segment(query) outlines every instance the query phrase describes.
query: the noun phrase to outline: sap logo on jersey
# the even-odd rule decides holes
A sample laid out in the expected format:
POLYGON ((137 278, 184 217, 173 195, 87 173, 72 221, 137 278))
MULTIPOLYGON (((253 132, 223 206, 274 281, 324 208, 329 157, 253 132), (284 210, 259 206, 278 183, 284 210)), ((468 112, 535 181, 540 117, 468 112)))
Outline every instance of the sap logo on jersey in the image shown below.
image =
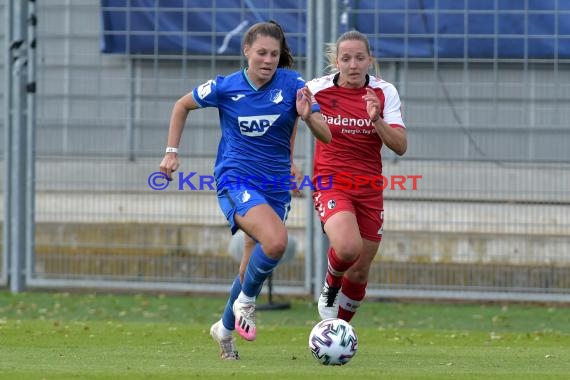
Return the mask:
POLYGON ((264 135, 267 131, 279 117, 279 113, 274 115, 263 115, 243 117, 238 117, 238 121, 240 129, 241 134, 247 136, 255 137, 264 135))

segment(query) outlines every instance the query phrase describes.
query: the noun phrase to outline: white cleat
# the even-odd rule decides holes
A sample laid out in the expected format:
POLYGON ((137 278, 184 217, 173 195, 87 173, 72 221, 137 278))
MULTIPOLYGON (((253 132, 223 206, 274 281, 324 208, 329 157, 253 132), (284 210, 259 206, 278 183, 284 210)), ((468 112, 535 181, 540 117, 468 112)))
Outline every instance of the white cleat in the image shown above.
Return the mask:
POLYGON ((239 335, 245 339, 249 341, 255 340, 256 336, 255 303, 242 303, 236 300, 233 305, 233 310, 235 318, 235 328, 239 335))
POLYGON ((219 344, 220 348, 220 358, 224 360, 238 360, 240 359, 235 343, 235 338, 231 335, 223 337, 219 334, 219 328, 222 322, 221 320, 211 325, 210 334, 215 341, 219 344))
POLYGON ((332 287, 325 283, 322 290, 318 300, 318 309, 321 320, 332 318, 337 318, 339 307, 339 303, 338 299, 340 288, 332 287))

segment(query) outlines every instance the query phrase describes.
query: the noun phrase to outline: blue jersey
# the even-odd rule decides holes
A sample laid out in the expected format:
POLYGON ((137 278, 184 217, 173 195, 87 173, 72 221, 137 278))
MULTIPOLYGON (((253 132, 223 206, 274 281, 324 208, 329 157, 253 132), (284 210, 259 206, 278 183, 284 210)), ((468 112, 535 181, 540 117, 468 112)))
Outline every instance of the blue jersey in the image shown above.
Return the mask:
POLYGON ((218 107, 222 135, 218 148, 217 157, 214 170, 219 192, 226 188, 235 189, 236 183, 243 185, 245 180, 248 185, 259 189, 266 194, 290 193, 285 185, 278 186, 272 181, 289 178, 291 163, 291 139, 295 122, 298 115, 296 109, 296 92, 306 84, 299 73, 291 70, 278 68, 272 79, 262 87, 258 89, 253 86, 247 78, 244 70, 225 76, 219 76, 193 89, 193 97, 200 107, 218 107))

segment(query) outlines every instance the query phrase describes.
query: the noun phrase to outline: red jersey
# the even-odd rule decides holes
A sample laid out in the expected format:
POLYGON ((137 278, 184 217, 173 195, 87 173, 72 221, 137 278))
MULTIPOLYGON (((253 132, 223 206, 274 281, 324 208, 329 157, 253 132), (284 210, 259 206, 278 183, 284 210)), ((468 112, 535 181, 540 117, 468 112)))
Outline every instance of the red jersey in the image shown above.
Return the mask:
MULTIPOLYGON (((308 87, 315 97, 316 103, 312 110, 321 112, 332 133, 332 142, 325 144, 317 140, 314 161, 313 181, 316 188, 325 189, 329 182, 329 178, 333 177, 335 185, 344 182, 345 184, 356 176, 364 176, 370 178, 381 176, 382 171, 381 152, 382 142, 366 110, 366 103, 362 98, 366 93, 366 87, 373 88, 380 101, 380 116, 387 123, 396 128, 400 127, 405 128, 401 113, 401 102, 396 88, 391 84, 377 77, 367 75, 366 83, 364 87, 355 89, 337 86, 338 73, 329 75, 307 82, 308 87)), ((372 186, 363 185, 358 188, 362 190, 372 189, 372 186)))

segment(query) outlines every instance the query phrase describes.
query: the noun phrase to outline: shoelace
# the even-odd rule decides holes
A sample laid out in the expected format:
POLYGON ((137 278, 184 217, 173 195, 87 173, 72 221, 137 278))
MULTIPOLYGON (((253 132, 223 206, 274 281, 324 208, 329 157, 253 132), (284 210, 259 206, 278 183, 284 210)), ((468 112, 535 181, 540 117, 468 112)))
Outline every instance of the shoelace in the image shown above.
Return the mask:
POLYGON ((255 323, 255 305, 253 304, 242 307, 242 311, 243 317, 248 321, 253 321, 251 322, 255 323))
POLYGON ((238 359, 239 355, 237 351, 235 350, 234 341, 232 337, 227 337, 229 338, 221 339, 219 342, 222 349, 222 353, 224 358, 234 358, 238 359))
POLYGON ((339 290, 339 288, 333 287, 329 287, 323 292, 323 296, 327 299, 326 306, 328 307, 332 307, 333 305, 339 290))

